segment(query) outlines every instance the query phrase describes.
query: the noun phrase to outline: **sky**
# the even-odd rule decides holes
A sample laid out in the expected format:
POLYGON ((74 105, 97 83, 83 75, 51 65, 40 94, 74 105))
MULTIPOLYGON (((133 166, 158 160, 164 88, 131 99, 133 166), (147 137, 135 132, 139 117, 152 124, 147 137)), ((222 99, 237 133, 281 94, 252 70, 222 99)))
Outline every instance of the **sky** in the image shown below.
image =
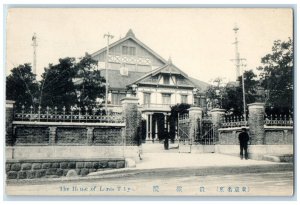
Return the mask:
POLYGON ((102 36, 108 32, 114 35, 113 42, 125 36, 128 30, 132 29, 136 37, 160 55, 167 60, 170 56, 174 64, 190 76, 205 82, 211 82, 217 78, 222 78, 226 82, 235 80, 235 66, 231 60, 235 57, 233 28, 236 23, 240 29, 238 35, 240 56, 248 60, 245 70, 255 70, 260 65, 262 57, 271 51, 274 40, 286 40, 293 35, 293 14, 291 9, 270 9, 246 8, 242 9, 184 8, 155 8, 138 8, 132 9, 118 8, 60 8, 11 8, 8 12, 6 27, 6 76, 13 67, 25 63, 32 63, 33 59, 32 36, 36 32, 38 45, 37 50, 37 75, 40 76, 49 63, 57 63, 59 58, 84 56, 85 52, 92 53, 106 46, 106 40, 102 36))

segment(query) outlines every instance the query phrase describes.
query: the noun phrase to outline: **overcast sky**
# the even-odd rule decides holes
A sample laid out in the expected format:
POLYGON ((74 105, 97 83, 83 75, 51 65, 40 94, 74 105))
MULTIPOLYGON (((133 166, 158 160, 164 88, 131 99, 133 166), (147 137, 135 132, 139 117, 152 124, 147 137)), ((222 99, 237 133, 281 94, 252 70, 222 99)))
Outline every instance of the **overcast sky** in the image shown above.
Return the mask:
POLYGON ((32 63, 33 56, 31 39, 34 31, 37 35, 38 42, 37 59, 37 74, 40 75, 49 63, 57 63, 59 58, 83 56, 85 52, 92 53, 106 46, 106 42, 103 36, 107 31, 115 36, 113 42, 125 36, 128 30, 132 29, 136 37, 166 59, 171 55, 173 63, 189 75, 202 81, 209 82, 213 79, 220 77, 226 81, 235 80, 235 71, 234 64, 229 60, 234 58, 234 35, 233 28, 235 23, 240 27, 239 36, 239 47, 241 57, 247 59, 247 70, 254 69, 260 65, 261 57, 270 52, 274 40, 280 39, 285 40, 293 36, 293 27, 292 10, 287 9, 157 9, 69 9, 9 9, 7 23, 7 51, 6 55, 7 63, 7 74, 16 65, 27 63, 32 63))

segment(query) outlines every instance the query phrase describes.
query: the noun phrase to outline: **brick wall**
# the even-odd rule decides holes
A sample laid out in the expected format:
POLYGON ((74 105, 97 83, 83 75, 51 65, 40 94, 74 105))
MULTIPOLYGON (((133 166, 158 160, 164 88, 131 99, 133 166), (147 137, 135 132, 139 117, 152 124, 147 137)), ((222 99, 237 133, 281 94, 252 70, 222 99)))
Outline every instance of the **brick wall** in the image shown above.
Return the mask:
POLYGON ((74 159, 64 160, 52 160, 48 159, 42 160, 6 160, 6 173, 7 179, 31 179, 38 178, 55 177, 59 177, 66 176, 69 170, 75 170, 78 175, 84 176, 92 172, 101 171, 110 169, 123 168, 125 167, 125 160, 121 158, 117 158, 113 159, 112 158, 108 159, 92 159, 78 160, 74 159))
POLYGON ((265 144, 270 145, 290 144, 293 144, 293 130, 289 129, 284 129, 284 126, 283 128, 273 129, 266 129, 265 132, 265 144))
POLYGON ((220 129, 219 136, 219 144, 224 145, 234 145, 239 144, 238 135, 239 135, 241 131, 236 129, 220 129))
POLYGON ((73 126, 65 127, 67 126, 41 125, 42 126, 34 125, 15 125, 15 132, 14 136, 16 140, 15 141, 15 145, 50 145, 100 145, 111 145, 115 146, 122 145, 122 133, 123 127, 118 127, 88 127, 83 125, 79 127, 73 126), (88 129, 91 129, 91 138, 88 142, 88 129), (49 131, 54 128, 55 131, 53 132, 49 131), (54 136, 50 136, 53 134, 54 133, 54 136))
POLYGON ((48 127, 26 127, 22 126, 24 127, 17 127, 15 130, 15 136, 16 140, 15 144, 17 145, 21 144, 25 144, 29 143, 34 144, 48 144, 49 140, 49 131, 48 127))
POLYGON ((93 138, 93 144, 96 145, 122 145, 122 130, 118 128, 96 128, 98 129, 94 129, 93 138))
POLYGON ((56 143, 59 144, 86 144, 87 142, 87 133, 85 128, 80 128, 71 127, 67 128, 57 128, 56 137, 56 143))

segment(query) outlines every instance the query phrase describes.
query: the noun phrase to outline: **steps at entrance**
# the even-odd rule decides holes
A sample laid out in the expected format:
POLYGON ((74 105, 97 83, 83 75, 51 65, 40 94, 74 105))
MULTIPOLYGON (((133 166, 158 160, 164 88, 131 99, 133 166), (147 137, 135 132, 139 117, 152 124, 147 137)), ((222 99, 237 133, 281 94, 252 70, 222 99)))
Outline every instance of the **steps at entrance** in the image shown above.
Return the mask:
POLYGON ((145 153, 177 153, 179 152, 178 145, 177 143, 171 144, 169 144, 169 149, 167 150, 164 149, 164 144, 160 143, 145 143, 143 144, 142 145, 142 152, 145 153))

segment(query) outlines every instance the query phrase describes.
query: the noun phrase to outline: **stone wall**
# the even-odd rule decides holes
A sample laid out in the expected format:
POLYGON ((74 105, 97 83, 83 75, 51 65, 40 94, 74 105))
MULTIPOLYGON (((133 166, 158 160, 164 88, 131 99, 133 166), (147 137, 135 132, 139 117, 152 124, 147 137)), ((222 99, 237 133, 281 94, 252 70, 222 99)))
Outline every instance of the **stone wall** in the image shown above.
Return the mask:
POLYGON ((110 169, 125 168, 125 160, 121 158, 117 158, 113 159, 114 158, 104 159, 86 159, 82 160, 74 159, 52 160, 48 159, 40 160, 6 160, 6 171, 7 179, 29 179, 51 177, 59 177, 66 176, 69 170, 75 170, 78 176, 84 176, 92 172, 101 171, 110 169))
POLYGON ((92 158, 110 158, 108 157, 117 158, 131 158, 136 161, 140 160, 138 156, 139 152, 138 146, 92 146, 88 145, 72 146, 61 146, 55 145, 51 146, 43 145, 45 146, 35 145, 27 145, 23 146, 6 146, 6 160, 17 159, 23 160, 36 159, 64 159, 75 158, 79 159, 92 158))

